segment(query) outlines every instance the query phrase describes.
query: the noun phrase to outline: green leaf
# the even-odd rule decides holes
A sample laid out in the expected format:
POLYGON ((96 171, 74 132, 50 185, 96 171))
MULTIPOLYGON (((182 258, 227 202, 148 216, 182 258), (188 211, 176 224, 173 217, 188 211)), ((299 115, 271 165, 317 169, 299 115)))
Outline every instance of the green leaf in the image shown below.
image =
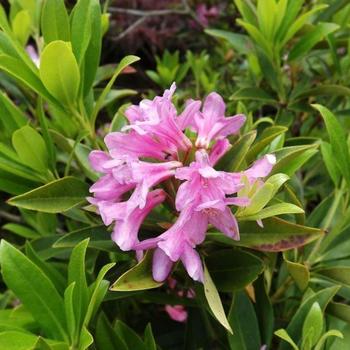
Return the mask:
POLYGON ((208 233, 208 237, 216 241, 224 243, 233 246, 243 246, 264 251, 282 251, 304 245, 318 238, 325 233, 322 230, 308 227, 288 222, 279 218, 273 217, 264 220, 264 227, 261 227, 254 222, 246 221, 240 223, 240 241, 235 241, 225 236, 221 233, 208 233))
POLYGON ((257 319, 254 308, 251 302, 248 297, 245 293, 241 291, 234 294, 228 318, 231 326, 234 331, 234 334, 227 334, 228 338, 230 349, 234 350, 239 349, 245 350, 256 349, 260 349, 261 345, 259 327, 257 319))
POLYGON ((213 253, 208 256, 205 261, 211 276, 216 286, 219 291, 230 292, 235 290, 244 288, 248 284, 253 282, 263 270, 264 265, 261 259, 250 253, 240 250, 227 249, 225 250, 221 250, 213 253))
POLYGON ((67 328, 69 332, 71 342, 74 342, 77 337, 76 330, 77 332, 75 313, 74 300, 74 296, 75 282, 72 282, 66 289, 64 293, 64 306, 65 314, 66 318, 67 328))
POLYGON ((310 273, 307 267, 303 264, 289 261, 285 259, 287 266, 287 268, 289 273, 292 277, 300 290, 303 291, 306 289, 309 283, 310 275, 310 273))
MULTIPOLYGON (((336 330, 330 330, 328 331, 322 335, 319 341, 316 345, 314 349, 315 350, 320 350, 324 349, 324 345, 326 342, 326 340, 330 337, 334 336, 342 339, 344 338, 342 333, 340 331, 336 330)), ((340 349, 338 348, 334 345, 336 349, 340 349)))
POLYGON ((323 324, 324 326, 323 317, 323 313, 320 306, 316 300, 312 305, 307 315, 303 324, 302 334, 303 344, 309 344, 311 347, 315 345, 319 339, 323 331, 323 324))
POLYGON ((69 19, 65 5, 63 0, 44 0, 41 16, 41 28, 42 34, 44 38, 45 44, 49 43, 56 40, 69 41, 70 37, 69 26, 69 19))
POLYGON ((342 284, 350 287, 350 267, 344 266, 335 266, 333 267, 323 267, 314 271, 317 272, 317 273, 323 275, 332 279, 342 284))
POLYGON ((143 350, 147 350, 141 339, 137 334, 137 333, 120 320, 117 320, 115 327, 116 331, 118 334, 123 340, 127 345, 128 349, 143 350))
POLYGON ((32 334, 23 332, 15 331, 8 331, 4 332, 0 332, 0 349, 23 350, 32 349, 35 344, 36 344, 38 338, 39 337, 32 334))
POLYGON ((145 330, 144 335, 144 340, 147 350, 157 350, 157 346, 153 335, 152 328, 150 323, 148 323, 145 330))
POLYGON ((292 346, 294 350, 299 350, 298 346, 295 343, 292 339, 288 334, 285 329, 280 329, 276 331, 275 330, 274 334, 285 341, 292 346))
POLYGON ((106 280, 107 284, 105 289, 102 283, 104 277, 109 270, 113 267, 114 267, 115 263, 110 263, 106 265, 100 270, 100 271, 93 286, 89 288, 92 289, 91 295, 86 314, 85 315, 84 321, 84 325, 88 326, 89 323, 93 315, 96 311, 102 301, 103 298, 106 292, 109 285, 109 281, 108 283, 106 280), (101 293, 103 294, 101 298, 101 293))
POLYGON ((76 4, 72 11, 71 16, 71 38, 73 50, 74 54, 79 65, 80 66, 83 60, 86 51, 88 47, 92 32, 91 21, 91 12, 92 8, 91 4, 92 0, 79 0, 76 4))
POLYGON ((241 214, 237 217, 241 220, 252 221, 265 219, 269 217, 281 215, 286 214, 299 214, 304 213, 303 209, 293 204, 281 202, 281 203, 276 204, 262 209, 256 213, 254 214, 241 214))
MULTIPOLYGON (((313 294, 304 300, 294 315, 287 328, 288 334, 295 340, 300 339, 302 331, 303 323, 311 307, 315 301, 317 301, 323 312, 326 307, 330 301, 340 288, 339 286, 333 286, 328 288, 323 289, 313 294)), ((279 350, 285 350, 289 347, 285 344, 280 344, 279 350)))
POLYGON ((40 76, 43 83, 49 92, 58 100, 68 107, 73 107, 76 103, 79 89, 80 77, 79 68, 72 51, 70 43, 58 40, 59 41, 52 41, 46 46, 41 55, 40 68, 40 76))
POLYGON ((60 213, 69 209, 83 202, 88 194, 88 185, 77 178, 71 177, 66 177, 55 181, 54 181, 23 194, 9 199, 8 203, 17 207, 51 213, 60 213))
POLYGON ((342 303, 334 302, 330 302, 327 307, 326 312, 350 324, 350 305, 349 305, 342 303))
POLYGON ((25 126, 20 129, 16 130, 13 134, 12 139, 12 143, 21 161, 26 165, 44 174, 48 172, 48 159, 49 157, 45 143, 41 135, 35 130, 29 126, 25 126))
POLYGON ((32 21, 29 12, 26 10, 22 10, 17 13, 12 22, 12 29, 15 36, 23 46, 27 43, 31 30, 32 25, 32 21))
POLYGON ((80 334, 79 344, 78 348, 81 350, 85 350, 89 348, 92 343, 93 345, 94 340, 91 334, 86 327, 83 327, 80 334))
POLYGON ((81 242, 74 248, 70 257, 68 268, 68 283, 69 285, 75 282, 75 285, 73 293, 73 303, 76 326, 77 329, 80 329, 83 323, 83 321, 87 309, 89 293, 85 273, 85 260, 86 250, 90 239, 86 239, 81 242))
POLYGON ((90 0, 91 22, 91 35, 88 47, 87 47, 85 55, 84 70, 84 86, 83 95, 86 96, 89 92, 93 84, 99 64, 101 51, 102 42, 101 13, 100 2, 97 0, 90 0))
POLYGON ((109 322, 105 314, 101 312, 98 318, 97 323, 95 337, 95 341, 98 349, 109 350, 116 350, 114 349, 123 350, 129 350, 126 344, 123 340, 118 334, 112 327, 109 322))
POLYGON ((250 52, 251 51, 252 43, 248 36, 246 35, 236 33, 218 29, 204 29, 205 33, 217 38, 226 40, 233 48, 235 50, 240 54, 246 54, 250 52))
POLYGON ((264 149, 267 146, 276 138, 280 135, 284 134, 288 129, 286 127, 280 126, 272 126, 265 129, 257 143, 252 146, 247 154, 247 161, 250 162, 254 160, 264 149))
POLYGON ((233 334, 231 327, 227 318, 218 292, 213 281, 212 280, 207 268, 204 263, 204 293, 210 309, 215 317, 220 323, 229 333, 233 334))
POLYGON ((13 223, 8 223, 3 226, 2 225, 2 229, 6 230, 24 238, 33 239, 41 237, 41 235, 37 232, 25 226, 13 223))
POLYGON ((240 101, 243 100, 247 100, 260 101, 269 104, 274 104, 278 102, 271 96, 262 89, 261 88, 253 87, 245 87, 247 88, 242 88, 235 92, 230 98, 232 100, 236 100, 240 101))
POLYGON ((55 339, 64 340, 67 338, 65 330, 66 325, 65 321, 63 301, 53 284, 45 274, 32 262, 22 253, 4 240, 2 240, 0 248, 0 259, 3 277, 6 284, 16 295, 31 313, 36 320, 41 326, 47 335, 55 339))
POLYGON ((37 74, 35 73, 19 58, 10 57, 10 55, 0 54, 0 68, 9 74, 23 83, 46 99, 54 104, 59 107, 60 105, 56 99, 48 92, 37 74))
POLYGON ((318 144, 310 144, 312 145, 295 146, 285 147, 274 152, 277 158, 277 162, 274 166, 270 174, 273 175, 277 173, 283 173, 291 177, 295 172, 313 156, 318 152, 317 150, 318 144))
POLYGON ((98 225, 76 230, 68 233, 59 238, 54 244, 53 247, 58 248, 71 248, 75 246, 84 239, 90 238, 89 243, 89 248, 93 248, 110 252, 110 251, 114 252, 116 251, 116 247, 115 243, 111 239, 109 233, 104 225, 98 225))
POLYGON ((335 31, 339 28, 339 25, 332 23, 319 23, 316 27, 307 34, 302 36, 302 37, 292 49, 289 54, 288 57, 289 62, 293 61, 300 58, 304 55, 308 53, 314 46, 326 36, 331 33, 335 31))
POLYGON ((251 145, 254 141, 256 136, 256 131, 252 131, 244 135, 237 140, 232 146, 229 150, 221 159, 217 165, 217 169, 224 169, 227 171, 235 171, 239 170, 249 149, 251 145))
POLYGON ((8 133, 10 137, 14 131, 20 128, 28 123, 28 120, 25 115, 11 100, 4 92, 0 92, 0 102, 1 122, 4 128, 8 133))
POLYGON ((340 85, 334 84, 321 84, 309 89, 299 94, 294 97, 294 100, 300 100, 300 99, 312 97, 317 96, 341 96, 350 97, 350 90, 348 87, 340 85))
POLYGON ((248 206, 239 208, 236 215, 238 218, 242 218, 248 217, 260 212, 265 206, 272 198, 274 190, 274 186, 271 184, 267 184, 265 183, 264 185, 257 189, 257 190, 250 199, 252 201, 251 202, 248 206))
POLYGON ((96 122, 97 115, 101 108, 117 77, 122 71, 124 69, 128 66, 137 61, 141 58, 131 55, 130 55, 123 58, 118 65, 112 77, 100 95, 96 103, 91 117, 92 123, 92 125, 95 125, 95 120, 96 122))
POLYGON ((327 170, 336 188, 338 186, 341 175, 341 172, 336 162, 334 161, 335 157, 331 145, 328 143, 323 141, 321 144, 321 153, 327 170))
POLYGON ((340 124, 334 115, 327 108, 317 104, 311 105, 320 112, 324 120, 330 140, 332 148, 333 154, 337 156, 333 159, 336 162, 348 185, 350 188, 350 156, 349 149, 347 145, 346 135, 344 129, 340 124))
POLYGON ((139 263, 119 277, 115 283, 111 286, 110 291, 133 291, 149 289, 156 288, 163 284, 155 281, 152 276, 152 259, 153 255, 151 251, 147 251, 144 257, 139 263))

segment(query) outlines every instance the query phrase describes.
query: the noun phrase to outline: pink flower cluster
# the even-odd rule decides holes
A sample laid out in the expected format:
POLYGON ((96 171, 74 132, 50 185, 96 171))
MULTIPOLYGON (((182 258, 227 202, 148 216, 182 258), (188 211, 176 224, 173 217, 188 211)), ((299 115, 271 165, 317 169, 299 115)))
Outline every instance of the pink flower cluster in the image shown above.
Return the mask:
POLYGON ((203 281, 203 269, 200 257, 195 248, 204 241, 208 225, 212 225, 232 239, 239 240, 239 228, 230 206, 247 206, 250 202, 248 198, 236 196, 243 187, 243 177, 252 184, 269 174, 275 162, 274 155, 265 155, 245 171, 235 173, 215 170, 214 166, 231 147, 228 136, 238 133, 245 120, 245 116, 240 115, 225 117, 225 104, 222 98, 214 92, 208 95, 202 106, 200 101, 189 100, 180 115, 171 100, 176 88, 174 83, 169 90, 151 100, 142 100, 138 106, 131 106, 124 112, 130 124, 120 131, 107 134, 105 141, 109 152, 93 151, 90 155, 90 162, 94 170, 104 175, 89 189, 95 196, 88 201, 96 206, 105 226, 114 223, 112 238, 123 251, 134 250, 140 254, 143 250, 154 249, 153 260, 153 278, 157 281, 165 281, 176 261, 181 261, 189 274, 194 280, 203 281), (169 229, 157 237, 140 241, 138 235, 139 229, 148 214, 161 203, 173 209, 175 219, 169 229))

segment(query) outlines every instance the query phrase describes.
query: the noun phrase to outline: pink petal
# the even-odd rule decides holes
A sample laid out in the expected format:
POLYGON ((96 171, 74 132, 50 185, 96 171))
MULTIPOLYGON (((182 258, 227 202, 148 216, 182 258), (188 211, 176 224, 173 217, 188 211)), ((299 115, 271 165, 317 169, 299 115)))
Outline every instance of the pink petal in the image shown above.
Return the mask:
POLYGON ((212 123, 214 122, 225 115, 226 106, 221 96, 215 92, 211 92, 206 98, 204 102, 203 109, 203 114, 205 115, 206 119, 210 120, 212 123))
POLYGON ((105 173, 106 171, 103 166, 104 166, 104 164, 110 160, 110 158, 107 153, 106 153, 102 151, 94 150, 96 151, 92 151, 89 155, 89 161, 91 166, 94 170, 98 172, 105 173))
POLYGON ((230 143, 227 139, 220 139, 222 140, 218 140, 212 148, 209 156, 210 164, 213 166, 221 159, 228 150, 232 147, 230 143))
POLYGON ((173 263, 165 253, 160 249, 156 249, 154 252, 153 257, 153 265, 152 269, 153 279, 158 282, 163 282, 168 276, 172 268, 173 264, 173 263))
POLYGON ((188 245, 186 245, 184 249, 184 252, 181 257, 181 260, 185 267, 189 275, 193 280, 203 282, 204 278, 203 269, 202 263, 198 253, 193 248, 188 245))
POLYGON ((276 163, 276 157, 272 154, 267 154, 261 158, 253 163, 253 165, 247 170, 243 173, 250 179, 251 178, 255 179, 261 177, 266 177, 271 171, 273 167, 276 163))

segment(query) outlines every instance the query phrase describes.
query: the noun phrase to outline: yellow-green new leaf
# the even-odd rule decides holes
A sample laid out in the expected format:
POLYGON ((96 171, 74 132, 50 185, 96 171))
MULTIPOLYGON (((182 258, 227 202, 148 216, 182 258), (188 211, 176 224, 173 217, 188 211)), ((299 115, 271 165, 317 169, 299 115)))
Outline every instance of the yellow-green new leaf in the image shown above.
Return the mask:
POLYGON ((47 90, 59 101, 66 106, 72 107, 76 104, 79 88, 80 78, 79 67, 72 51, 71 45, 70 43, 58 40, 59 41, 53 41, 45 47, 41 56, 40 69, 40 76, 43 83, 47 90))

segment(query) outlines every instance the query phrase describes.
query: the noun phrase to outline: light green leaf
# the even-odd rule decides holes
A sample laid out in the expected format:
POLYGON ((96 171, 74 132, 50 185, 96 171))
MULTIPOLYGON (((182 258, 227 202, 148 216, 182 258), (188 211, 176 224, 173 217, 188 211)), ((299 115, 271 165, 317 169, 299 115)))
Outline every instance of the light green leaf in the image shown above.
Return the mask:
POLYGON ((294 350, 299 350, 298 346, 295 343, 292 339, 288 334, 285 329, 280 329, 276 331, 275 332, 274 334, 285 341, 292 346, 294 350))
POLYGON ((76 104, 79 89, 80 77, 79 68, 72 51, 70 43, 58 40, 59 41, 53 41, 48 44, 42 52, 40 64, 40 76, 43 83, 49 92, 58 100, 67 106, 72 107, 76 104))
POLYGON ((303 344, 309 344, 311 347, 315 345, 319 339, 323 331, 323 324, 324 326, 323 317, 323 313, 320 306, 316 300, 312 305, 307 315, 303 324, 302 334, 303 344))
POLYGON ((289 261, 285 259, 287 266, 287 268, 289 273, 292 277, 300 290, 303 291, 306 289, 309 283, 310 275, 310 273, 307 267, 303 264, 289 261))
POLYGON ((15 36, 23 46, 27 43, 31 31, 32 23, 30 15, 28 11, 26 10, 22 10, 17 13, 13 21, 12 22, 12 29, 15 36))
POLYGON ((60 213, 69 209, 83 202, 88 194, 88 185, 77 178, 71 177, 66 177, 55 181, 54 181, 18 196, 9 199, 8 203, 17 207, 51 213, 60 213))
POLYGON ((155 281, 152 276, 152 257, 153 255, 151 251, 147 251, 144 257, 139 263, 119 277, 115 283, 111 286, 110 291, 133 291, 149 289, 156 288, 163 284, 155 281))
POLYGON ((26 165, 44 174, 48 172, 48 159, 49 157, 45 143, 41 135, 35 130, 29 126, 25 126, 15 131, 12 137, 12 143, 21 161, 26 165))
POLYGON ((314 349, 315 350, 320 350, 324 349, 324 345, 326 341, 328 338, 333 336, 336 337, 343 339, 344 338, 342 333, 340 331, 336 330, 330 330, 328 331, 322 335, 319 341, 316 345, 314 349))
POLYGON ((41 237, 41 235, 37 232, 25 226, 13 223, 8 223, 3 226, 2 225, 2 229, 9 231, 19 236, 30 239, 37 238, 41 237))
POLYGON ((49 43, 56 40, 69 41, 70 36, 69 27, 69 19, 65 5, 64 0, 44 0, 41 17, 41 28, 42 34, 44 38, 45 44, 49 43))
POLYGON ((265 219, 269 217, 281 215, 286 214, 297 214, 304 213, 303 209, 295 205, 294 204, 281 202, 281 203, 277 204, 264 208, 257 212, 258 213, 248 215, 244 213, 245 214, 241 213, 238 217, 241 221, 248 220, 260 220, 265 219))
POLYGON ((350 267, 346 266, 335 266, 331 267, 323 267, 315 271, 320 274, 328 277, 344 285, 346 285, 350 287, 350 267))
POLYGON ((233 332, 225 314, 223 306, 221 301, 220 296, 212 280, 207 268, 204 263, 204 288, 205 296, 211 311, 215 317, 220 323, 229 333, 233 334, 233 332))
POLYGON ((335 160, 335 156, 333 152, 332 147, 329 143, 323 141, 321 144, 321 152, 325 166, 333 182, 336 187, 338 186, 341 175, 341 172, 336 161, 335 160))

